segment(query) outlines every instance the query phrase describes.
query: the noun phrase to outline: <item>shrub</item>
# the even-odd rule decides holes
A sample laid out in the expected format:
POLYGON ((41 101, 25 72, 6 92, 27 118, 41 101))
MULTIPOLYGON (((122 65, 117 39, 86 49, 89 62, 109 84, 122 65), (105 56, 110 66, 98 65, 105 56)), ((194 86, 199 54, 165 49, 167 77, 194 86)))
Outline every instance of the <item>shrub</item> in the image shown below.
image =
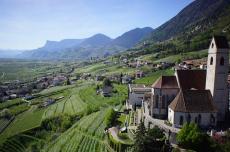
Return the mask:
POLYGON ((105 116, 105 123, 107 127, 111 127, 112 126, 114 121, 115 121, 116 115, 116 113, 113 108, 110 108, 107 112, 105 116))
POLYGON ((214 151, 215 151, 215 147, 212 146, 214 146, 212 141, 208 135, 204 133, 202 133, 196 124, 192 123, 188 124, 184 124, 184 125, 177 135, 177 137, 176 138, 180 146, 184 148, 194 150, 198 152, 209 151, 209 152, 214 151))

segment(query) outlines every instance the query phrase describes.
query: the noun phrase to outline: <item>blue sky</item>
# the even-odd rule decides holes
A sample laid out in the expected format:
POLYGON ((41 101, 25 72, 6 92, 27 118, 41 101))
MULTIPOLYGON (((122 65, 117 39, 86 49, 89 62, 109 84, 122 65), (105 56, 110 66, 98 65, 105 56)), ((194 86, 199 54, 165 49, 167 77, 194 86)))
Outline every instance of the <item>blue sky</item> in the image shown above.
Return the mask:
POLYGON ((187 5, 194 0, 0 0, 0 49, 32 49, 43 46, 47 40, 58 40, 70 38, 83 38, 91 36, 98 33, 102 33, 114 38, 129 30, 139 27, 144 27, 148 26, 155 28, 159 26, 174 16, 187 5))

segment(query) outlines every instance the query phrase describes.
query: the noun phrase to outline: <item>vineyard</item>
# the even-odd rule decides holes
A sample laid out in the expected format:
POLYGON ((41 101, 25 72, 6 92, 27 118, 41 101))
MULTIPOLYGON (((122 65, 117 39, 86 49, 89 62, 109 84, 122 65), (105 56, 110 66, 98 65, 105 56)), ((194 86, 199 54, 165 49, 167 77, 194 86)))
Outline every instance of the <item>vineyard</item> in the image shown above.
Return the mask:
POLYGON ((46 152, 60 152, 58 151, 66 152, 70 151, 72 152, 76 151, 81 152, 86 152, 107 151, 111 151, 110 147, 104 140, 105 133, 104 132, 105 126, 106 128, 104 121, 106 110, 103 109, 102 111, 96 112, 84 117, 79 121, 75 124, 68 130, 64 133, 54 142, 46 147, 43 151, 46 152))
POLYGON ((32 107, 29 110, 17 116, 16 117, 4 131, 4 132, 0 134, 0 141, 2 141, 7 138, 17 134, 34 128, 39 127, 41 123, 41 119, 44 112, 44 109, 36 109, 36 107, 32 107))
MULTIPOLYGON (((112 97, 108 98, 96 94, 95 87, 96 86, 91 86, 89 87, 85 86, 76 88, 68 89, 68 93, 65 93, 65 98, 57 103, 49 106, 46 110, 43 116, 43 120, 50 117, 57 116, 64 113, 70 115, 75 115, 84 112, 89 105, 92 109, 97 109, 102 106, 102 107, 106 107, 106 106, 119 104, 123 101, 125 100, 127 92, 126 91, 126 87, 122 85, 115 85, 115 89, 117 90, 117 93, 114 93, 112 97)), ((56 94, 56 96, 60 96, 64 94, 63 93, 61 94, 56 94)))
POLYGON ((95 90, 95 86, 91 87, 88 87, 80 90, 79 93, 80 98, 85 102, 91 106, 93 106, 95 108, 102 106, 106 106, 119 104, 126 99, 127 95, 126 86, 122 85, 114 85, 114 87, 117 92, 118 93, 113 93, 112 97, 109 98, 101 96, 100 94, 98 95, 95 90))
POLYGON ((86 107, 86 103, 83 102, 80 98, 78 94, 79 90, 79 88, 74 88, 70 90, 69 91, 68 95, 64 99, 60 101, 56 104, 50 105, 46 110, 43 116, 43 120, 44 119, 54 116, 57 116, 64 113, 70 115, 74 115, 84 111, 86 107))
POLYGON ((0 133, 5 129, 12 120, 13 118, 9 120, 7 119, 1 118, 0 121, 0 133))
MULTIPOLYGON (((66 114, 73 117, 80 115, 85 115, 81 119, 75 121, 71 128, 57 136, 57 139, 50 140, 49 143, 42 148, 44 152, 49 151, 53 152, 64 151, 94 152, 95 151, 114 151, 107 142, 104 129, 105 130, 106 126, 104 121, 106 114, 106 108, 109 107, 119 105, 127 96, 127 90, 126 86, 114 84, 114 92, 112 93, 112 97, 104 97, 100 94, 96 94, 96 85, 89 86, 89 83, 84 83, 84 85, 74 86, 75 85, 67 86, 55 87, 47 89, 38 94, 36 94, 34 99, 30 100, 29 104, 23 100, 16 99, 1 105, 1 109, 8 108, 13 115, 15 115, 13 120, 10 123, 4 119, 0 119, 0 129, 5 128, 3 132, 0 135, 0 143, 5 143, 1 145, 5 147, 5 151, 26 151, 26 145, 17 141, 16 143, 14 138, 21 137, 25 133, 29 133, 30 131, 40 127, 43 120, 49 118, 58 117, 59 115, 66 114), (39 107, 43 102, 50 98, 55 99, 55 103, 51 104, 46 107, 39 107)), ((23 137, 27 141, 27 137, 23 137)), ((36 140, 33 142, 37 142, 37 138, 36 140)), ((33 137, 29 137, 29 139, 33 137)))

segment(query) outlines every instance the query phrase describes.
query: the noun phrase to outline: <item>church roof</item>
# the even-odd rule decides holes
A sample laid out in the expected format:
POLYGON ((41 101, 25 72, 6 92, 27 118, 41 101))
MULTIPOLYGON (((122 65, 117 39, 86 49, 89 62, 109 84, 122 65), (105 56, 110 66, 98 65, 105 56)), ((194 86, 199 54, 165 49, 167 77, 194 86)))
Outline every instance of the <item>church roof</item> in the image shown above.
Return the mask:
POLYGON ((179 88, 178 85, 177 80, 175 76, 162 76, 151 86, 154 88, 162 88, 166 89, 171 88, 179 88))
POLYGON ((227 41, 226 37, 222 36, 215 36, 213 37, 217 47, 218 48, 222 49, 229 48, 228 39, 227 41))
POLYGON ((172 102, 170 103, 169 108, 176 112, 185 112, 198 113, 213 112, 217 112, 216 108, 214 105, 212 96, 210 91, 208 90, 181 90, 172 102))
POLYGON ((187 90, 194 89, 205 90, 206 78, 206 71, 204 70, 177 70, 176 73, 177 71, 178 82, 180 86, 181 89, 187 90))

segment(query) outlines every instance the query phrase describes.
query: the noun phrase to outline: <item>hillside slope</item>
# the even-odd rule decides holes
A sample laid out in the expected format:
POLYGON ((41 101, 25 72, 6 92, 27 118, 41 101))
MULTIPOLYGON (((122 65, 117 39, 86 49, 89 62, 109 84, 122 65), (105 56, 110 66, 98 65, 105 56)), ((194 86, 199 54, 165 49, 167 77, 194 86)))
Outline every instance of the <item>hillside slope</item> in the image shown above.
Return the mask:
POLYGON ((165 57, 170 55, 181 54, 186 52, 202 50, 208 48, 211 39, 213 35, 225 35, 230 42, 230 0, 196 0, 190 4, 186 7, 174 17, 156 29, 152 32, 150 37, 144 40, 144 43, 139 43, 138 48, 132 49, 130 50, 139 51, 139 54, 145 54, 158 53, 156 57, 157 58, 165 57))
POLYGON ((156 41, 160 41, 169 39, 183 33, 190 32, 201 32, 214 26, 218 23, 221 16, 230 16, 226 11, 228 8, 230 4, 230 0, 196 0, 186 7, 177 15, 164 24, 162 25, 152 32, 151 37, 152 40, 156 41))

